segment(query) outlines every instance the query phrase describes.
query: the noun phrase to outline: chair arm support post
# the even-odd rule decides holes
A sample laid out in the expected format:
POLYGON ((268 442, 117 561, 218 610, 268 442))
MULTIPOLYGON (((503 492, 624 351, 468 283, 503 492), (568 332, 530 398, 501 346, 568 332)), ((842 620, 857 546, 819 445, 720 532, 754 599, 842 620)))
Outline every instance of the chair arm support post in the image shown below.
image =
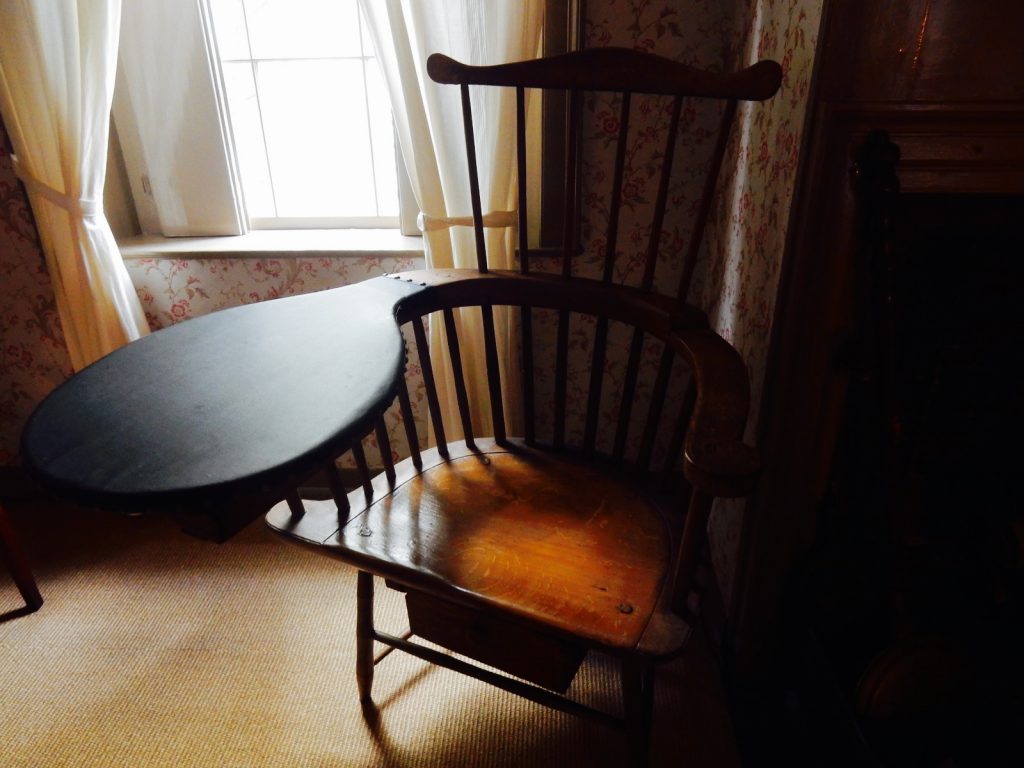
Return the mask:
POLYGON ((687 604, 689 595, 694 585, 694 577, 698 563, 701 542, 703 541, 713 502, 713 496, 695 487, 692 493, 686 516, 681 540, 677 548, 672 575, 672 590, 670 604, 675 613, 685 616, 690 614, 687 604))

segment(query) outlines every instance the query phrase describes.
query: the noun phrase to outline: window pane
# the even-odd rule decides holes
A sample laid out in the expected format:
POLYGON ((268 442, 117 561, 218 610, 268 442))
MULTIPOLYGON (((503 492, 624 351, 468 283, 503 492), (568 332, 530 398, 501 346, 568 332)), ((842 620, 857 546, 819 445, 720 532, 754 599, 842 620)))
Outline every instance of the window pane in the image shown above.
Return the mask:
POLYGON ((253 57, 259 59, 276 58, 356 57, 361 55, 356 0, 245 0, 246 15, 253 57))
POLYGON ((219 55, 222 61, 238 59, 244 59, 249 57, 249 48, 242 0, 210 0, 211 13, 219 55))
POLYGON ((233 135, 247 211, 250 217, 271 217, 276 216, 270 178, 252 67, 249 62, 227 62, 222 65, 233 135))
POLYGON ((399 212, 398 203, 399 197, 393 121, 387 89, 376 61, 372 59, 366 62, 366 78, 371 138, 372 142, 378 212, 379 216, 397 216, 399 212))
POLYGON ((393 123, 385 85, 373 56, 370 38, 355 0, 209 0, 223 68, 236 150, 248 212, 251 218, 355 218, 396 217, 399 207, 393 123))
POLYGON ((362 67, 360 60, 282 61, 258 63, 256 72, 260 93, 260 102, 277 205, 277 216, 376 216, 371 148, 366 120, 361 108, 365 102, 362 67))

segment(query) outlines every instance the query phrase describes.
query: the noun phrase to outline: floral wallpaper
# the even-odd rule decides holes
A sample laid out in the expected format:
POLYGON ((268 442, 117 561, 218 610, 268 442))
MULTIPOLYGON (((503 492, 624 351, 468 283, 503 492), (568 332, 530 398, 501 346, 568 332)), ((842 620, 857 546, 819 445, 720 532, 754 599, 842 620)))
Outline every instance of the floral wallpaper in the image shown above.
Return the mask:
POLYGON ((195 316, 230 307, 287 296, 334 288, 383 274, 423 267, 423 259, 404 256, 372 254, 327 257, 235 258, 132 258, 125 261, 152 330, 157 330, 195 316))
POLYGON ((71 362, 67 351, 52 289, 27 198, 14 173, 6 133, 0 121, 0 314, 0 467, 18 464, 18 447, 21 428, 36 404, 52 389, 71 374, 71 362))

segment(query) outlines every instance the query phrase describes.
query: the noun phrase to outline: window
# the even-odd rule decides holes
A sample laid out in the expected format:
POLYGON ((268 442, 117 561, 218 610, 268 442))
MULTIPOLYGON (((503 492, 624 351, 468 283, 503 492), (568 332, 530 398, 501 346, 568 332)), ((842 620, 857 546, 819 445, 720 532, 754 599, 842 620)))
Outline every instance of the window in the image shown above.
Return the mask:
MULTIPOLYGON (((408 209, 414 208, 407 185, 401 185, 389 101, 356 0, 201 0, 196 4, 174 0, 137 0, 122 5, 122 27, 114 114, 140 222, 145 232, 173 235, 242 234, 250 228, 337 227, 398 227, 401 196, 408 209)), ((405 233, 416 212, 404 211, 405 233)))
POLYGON ((398 226, 398 189, 393 124, 385 86, 356 0, 208 0, 243 193, 251 226, 281 228, 295 226, 398 226))
MULTIPOLYGON (((415 202, 394 143, 388 99, 356 0, 133 0, 122 4, 118 70, 112 111, 142 232, 170 236, 238 235, 253 228, 393 226, 399 220, 402 234, 417 234, 415 202)), ((544 107, 542 196, 557 210, 564 151, 565 128, 564 105, 556 100, 544 107)), ((562 52, 579 37, 579 0, 549 3, 546 14, 545 53, 562 52)), ((560 217, 541 220, 542 244, 559 242, 560 217)))

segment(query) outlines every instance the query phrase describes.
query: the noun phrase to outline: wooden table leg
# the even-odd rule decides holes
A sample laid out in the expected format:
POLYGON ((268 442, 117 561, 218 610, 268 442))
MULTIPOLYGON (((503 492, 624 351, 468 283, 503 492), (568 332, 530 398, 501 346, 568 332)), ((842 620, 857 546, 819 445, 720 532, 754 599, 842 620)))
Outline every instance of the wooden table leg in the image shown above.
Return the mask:
POLYGON ((30 611, 35 611, 44 603, 30 568, 28 561, 15 536, 14 530, 8 518, 4 507, 0 504, 0 559, 6 563, 12 574, 15 582, 30 611))

